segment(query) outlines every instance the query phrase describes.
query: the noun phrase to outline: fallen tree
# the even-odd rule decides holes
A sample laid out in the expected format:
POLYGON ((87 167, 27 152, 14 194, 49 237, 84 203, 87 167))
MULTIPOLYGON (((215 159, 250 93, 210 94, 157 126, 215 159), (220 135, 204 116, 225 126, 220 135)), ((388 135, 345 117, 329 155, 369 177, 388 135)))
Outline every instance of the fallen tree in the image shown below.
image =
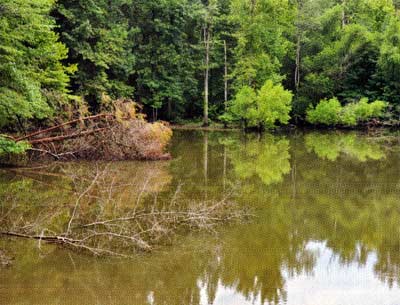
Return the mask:
MULTIPOLYGON (((26 150, 29 160, 40 160, 48 158, 60 160, 80 159, 97 160, 152 160, 169 159, 170 155, 164 151, 172 135, 171 129, 164 122, 148 123, 142 115, 136 113, 136 106, 131 100, 119 100, 114 103, 114 112, 82 117, 58 124, 54 126, 40 130, 36 130, 26 135, 17 137, 7 136, 4 141, 10 147, 22 146, 16 153, 26 150)), ((15 152, 3 145, 5 153, 11 153, 15 152)))

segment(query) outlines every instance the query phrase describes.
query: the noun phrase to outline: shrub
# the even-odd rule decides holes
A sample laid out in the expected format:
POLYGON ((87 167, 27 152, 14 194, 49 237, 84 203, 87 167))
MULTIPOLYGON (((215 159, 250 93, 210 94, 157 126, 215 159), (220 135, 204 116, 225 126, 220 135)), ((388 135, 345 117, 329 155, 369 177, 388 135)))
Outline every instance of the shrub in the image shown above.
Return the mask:
POLYGON ((235 121, 235 119, 231 112, 226 112, 224 113, 218 117, 219 121, 220 121, 226 126, 230 124, 235 121))
POLYGON ((259 91, 257 101, 259 111, 257 119, 265 127, 270 128, 274 128, 276 123, 278 122, 281 124, 287 124, 290 118, 289 114, 292 108, 292 102, 293 94, 289 91, 284 89, 284 87, 280 84, 275 86, 271 81, 267 81, 264 85, 259 91))
POLYGON ((307 112, 307 121, 313 124, 322 124, 330 126, 341 124, 347 126, 355 126, 362 122, 368 121, 373 118, 377 118, 382 116, 387 106, 387 103, 379 100, 369 103, 367 98, 363 98, 359 101, 342 107, 340 103, 335 97, 329 100, 323 100, 313 109, 309 109, 307 112))
POLYGON ((341 114, 341 122, 343 125, 350 126, 355 126, 358 124, 358 120, 356 112, 357 104, 356 103, 348 104, 348 105, 342 109, 341 114))
POLYGON ((341 124, 348 126, 355 126, 361 122, 369 121, 369 119, 381 117, 384 113, 385 108, 387 107, 387 103, 379 100, 369 103, 367 98, 362 98, 359 102, 355 103, 348 104, 343 108, 341 116, 341 124))
POLYGON ((329 126, 338 124, 340 121, 340 115, 342 108, 340 103, 337 98, 333 98, 328 100, 327 99, 321 100, 319 104, 313 109, 309 109, 307 112, 307 121, 313 124, 323 124, 329 126))
POLYGON ((283 124, 287 124, 290 118, 289 114, 291 110, 293 94, 289 91, 284 89, 282 85, 274 85, 272 81, 268 80, 258 92, 249 86, 245 86, 240 89, 236 95, 230 108, 231 117, 245 122, 246 127, 257 127, 274 128, 277 123, 283 124))
POLYGON ((1 155, 10 154, 21 154, 25 152, 26 150, 30 148, 30 147, 29 143, 23 141, 19 142, 18 143, 13 140, 10 138, 3 136, 0 135, 0 157, 1 155))

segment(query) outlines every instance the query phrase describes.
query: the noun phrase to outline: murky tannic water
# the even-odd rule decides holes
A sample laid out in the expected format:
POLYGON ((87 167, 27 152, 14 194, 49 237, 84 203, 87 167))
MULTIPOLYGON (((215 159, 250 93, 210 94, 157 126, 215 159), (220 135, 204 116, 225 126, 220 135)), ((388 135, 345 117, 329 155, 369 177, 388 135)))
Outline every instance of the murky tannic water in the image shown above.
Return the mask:
MULTIPOLYGON (((400 144, 398 136, 373 137, 354 133, 301 133, 281 135, 245 136, 237 132, 176 132, 171 147, 174 160, 153 163, 125 162, 110 164, 111 168, 118 171, 121 181, 137 181, 138 185, 146 181, 144 196, 152 203, 152 198, 167 198, 179 188, 180 196, 198 201, 220 198, 233 191, 232 200, 243 206, 250 206, 255 217, 249 222, 222 227, 216 234, 198 233, 183 236, 152 254, 143 254, 133 259, 121 259, 95 258, 58 247, 41 245, 36 242, 0 238, 0 253, 13 258, 11 266, 0 267, 0 304, 157 304, 174 305, 221 304, 356 305, 400 305, 400 144)), ((55 166, 53 176, 38 169, 19 172, 0 170, 0 197, 3 201, 1 210, 7 200, 13 200, 15 209, 25 209, 25 218, 38 206, 51 208, 56 204, 64 204, 68 199, 66 189, 70 188, 59 174, 61 169, 77 175, 92 164, 67 164, 55 166)), ((119 200, 129 206, 130 195, 126 194, 119 200)), ((9 214, 2 212, 2 217, 11 217, 12 209, 9 214)))

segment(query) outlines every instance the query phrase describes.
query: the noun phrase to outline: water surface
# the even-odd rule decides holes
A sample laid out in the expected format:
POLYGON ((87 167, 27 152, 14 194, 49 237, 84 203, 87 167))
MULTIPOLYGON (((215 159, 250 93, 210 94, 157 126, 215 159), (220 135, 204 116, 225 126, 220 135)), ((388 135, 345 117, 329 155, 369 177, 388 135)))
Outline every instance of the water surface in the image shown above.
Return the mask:
MULTIPOLYGON (((0 304, 163 304, 168 305, 229 304, 348 305, 400 305, 400 144, 397 135, 374 136, 354 133, 306 133, 251 135, 246 136, 238 132, 192 132, 176 131, 170 148, 174 157, 172 161, 147 163, 133 162, 118 162, 110 165, 121 181, 135 182, 136 186, 118 195, 120 203, 129 206, 135 194, 142 190, 150 205, 154 198, 167 201, 179 188, 179 196, 196 201, 217 200, 230 193, 233 200, 243 207, 250 207, 255 217, 249 222, 219 228, 217 234, 197 233, 182 236, 151 254, 143 254, 129 260, 96 258, 57 247, 38 246, 36 242, 0 239, 0 250, 14 259, 12 265, 0 269, 0 304)), ((13 201, 16 210, 23 210, 25 217, 35 215, 34 210, 68 203, 71 185, 59 172, 81 174, 96 165, 89 163, 68 163, 51 167, 42 174, 40 170, 19 172, 4 170, 0 172, 0 198, 5 202, 13 201)), ((12 217, 4 212, 2 217, 12 217)))

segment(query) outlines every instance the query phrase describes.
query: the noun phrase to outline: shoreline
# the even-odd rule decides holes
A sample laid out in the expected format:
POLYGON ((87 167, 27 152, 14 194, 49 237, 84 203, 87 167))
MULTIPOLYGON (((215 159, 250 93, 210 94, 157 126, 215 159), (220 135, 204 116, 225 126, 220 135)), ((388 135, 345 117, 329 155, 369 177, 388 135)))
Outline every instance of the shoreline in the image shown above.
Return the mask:
POLYGON ((187 130, 191 131, 195 130, 202 131, 243 131, 247 133, 271 132, 288 131, 298 130, 305 131, 359 131, 363 132, 383 130, 397 131, 400 130, 400 124, 390 125, 384 124, 370 127, 365 125, 361 125, 352 127, 340 126, 331 126, 297 125, 293 125, 281 126, 271 130, 264 130, 260 131, 256 129, 250 129, 246 130, 242 128, 238 127, 233 127, 213 126, 204 127, 200 125, 198 126, 191 124, 176 125, 172 124, 168 126, 173 130, 187 130))

